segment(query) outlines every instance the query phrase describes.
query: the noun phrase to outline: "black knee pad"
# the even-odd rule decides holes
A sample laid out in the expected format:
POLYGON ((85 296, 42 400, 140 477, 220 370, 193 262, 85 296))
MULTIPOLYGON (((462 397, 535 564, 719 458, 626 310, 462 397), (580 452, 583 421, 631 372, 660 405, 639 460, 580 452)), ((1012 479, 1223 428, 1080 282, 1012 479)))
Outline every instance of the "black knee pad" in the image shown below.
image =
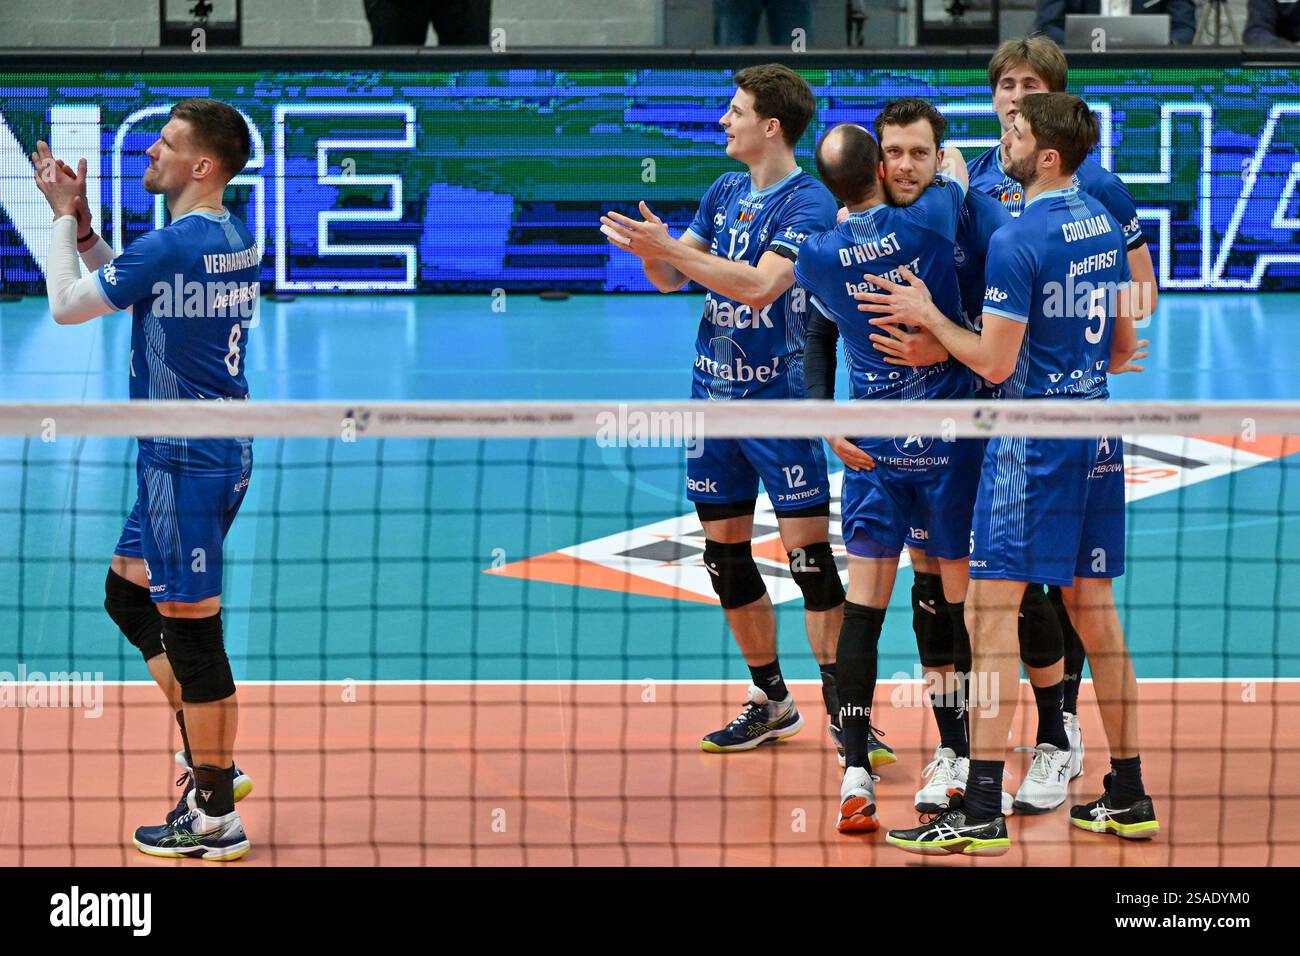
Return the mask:
POLYGON ((911 593, 912 601, 913 626, 921 664, 926 670, 953 664, 953 637, 947 602, 944 598, 940 576, 936 574, 916 573, 911 593))
POLYGON ((952 636, 952 654, 954 670, 960 674, 970 674, 973 666, 972 649, 968 630, 966 626, 964 613, 966 605, 962 602, 948 605, 950 631, 952 636))
POLYGON ((175 676, 182 689, 182 701, 186 703, 205 703, 223 700, 233 695, 235 690, 232 672, 224 646, 220 613, 210 617, 198 619, 164 617, 164 646, 175 676))
POLYGON ((1069 617, 1068 611, 1064 605, 1061 587, 1049 585, 1047 595, 1062 631, 1066 674, 1075 675, 1081 674, 1086 658, 1086 653, 1081 640, 1069 617))
POLYGON ((146 587, 138 586, 109 568, 105 584, 105 610, 130 643, 139 650, 146 662, 164 652, 162 641, 162 621, 146 587))
POLYGON ((813 611, 827 611, 844 604, 845 593, 829 542, 819 542, 787 553, 793 578, 803 594, 805 609, 813 611))
POLYGON ((706 540, 703 560, 710 575, 710 579, 724 609, 733 609, 745 606, 761 598, 766 592, 765 584, 753 559, 750 542, 727 544, 706 540))
POLYGON ((1061 660, 1064 652, 1063 634, 1055 610, 1041 586, 1030 584, 1026 589, 1019 613, 1019 637, 1021 658, 1027 667, 1038 668, 1049 667, 1061 660))

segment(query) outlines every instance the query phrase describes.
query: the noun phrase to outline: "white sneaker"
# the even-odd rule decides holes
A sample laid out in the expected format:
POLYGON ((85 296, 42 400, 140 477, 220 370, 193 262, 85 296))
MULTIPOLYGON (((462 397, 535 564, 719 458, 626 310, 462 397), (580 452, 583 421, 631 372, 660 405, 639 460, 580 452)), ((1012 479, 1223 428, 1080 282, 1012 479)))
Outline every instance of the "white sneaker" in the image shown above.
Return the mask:
POLYGON ((1028 773, 1017 793, 1013 806, 1019 813, 1034 814, 1047 813, 1059 807, 1067 798, 1071 763, 1071 751, 1059 749, 1052 744, 1040 743, 1033 749, 1034 756, 1028 773))
POLYGON ((1070 745, 1070 779, 1076 779, 1084 773, 1084 746, 1082 740, 1080 723, 1077 714, 1063 713, 1065 729, 1070 745))
POLYGON ((872 832, 878 829, 879 825, 876 810, 873 778, 868 769, 858 767, 848 767, 845 772, 841 786, 839 818, 836 827, 840 833, 872 832))
POLYGON ((969 757, 957 757, 952 749, 940 746, 935 749, 933 760, 923 769, 922 776, 927 782, 915 795, 914 805, 917 811, 923 813, 938 813, 948 808, 950 795, 964 791, 969 769, 969 757))

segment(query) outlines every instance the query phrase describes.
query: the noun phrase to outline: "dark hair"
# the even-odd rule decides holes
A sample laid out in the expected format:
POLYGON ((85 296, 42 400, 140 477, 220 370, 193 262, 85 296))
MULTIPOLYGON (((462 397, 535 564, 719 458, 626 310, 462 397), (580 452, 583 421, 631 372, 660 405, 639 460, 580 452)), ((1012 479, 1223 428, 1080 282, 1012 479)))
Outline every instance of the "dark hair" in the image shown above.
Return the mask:
POLYGON ((1008 40, 999 46, 989 63, 988 74, 990 89, 995 89, 1003 73, 1015 66, 1024 63, 1043 80, 1050 92, 1061 92, 1065 90, 1068 82, 1068 66, 1065 56, 1055 42, 1046 36, 1039 34, 1020 40, 1008 40))
POLYGON ((759 116, 765 119, 775 118, 780 121, 782 133, 787 145, 794 148, 810 123, 815 111, 815 102, 811 88, 798 74, 781 64, 773 63, 745 68, 734 75, 734 84, 754 96, 754 109, 759 116))
POLYGON ((905 97, 888 102, 877 117, 874 126, 877 141, 883 142, 883 129, 887 126, 907 126, 922 120, 928 121, 933 131, 936 149, 942 144, 947 120, 938 109, 926 100, 916 97, 905 97))
POLYGON ((251 148, 251 138, 247 124, 239 111, 227 104, 213 99, 189 98, 174 104, 170 113, 171 118, 189 122, 196 145, 205 152, 211 152, 222 168, 232 177, 242 171, 249 159, 251 148))
POLYGON ((865 200, 877 184, 877 168, 880 161, 880 150, 876 141, 868 131, 857 125, 845 123, 833 127, 821 136, 816 149, 816 165, 822 181, 837 199, 846 204, 858 204, 865 200), (838 141, 836 148, 827 151, 826 144, 833 134, 838 141), (829 151, 833 156, 827 157, 829 151))
POLYGON ((1067 93, 1053 92, 1023 96, 1019 103, 1020 116, 1029 124, 1038 149, 1054 149, 1061 155, 1062 174, 1073 174, 1099 140, 1100 130, 1099 119, 1078 96, 1067 93))

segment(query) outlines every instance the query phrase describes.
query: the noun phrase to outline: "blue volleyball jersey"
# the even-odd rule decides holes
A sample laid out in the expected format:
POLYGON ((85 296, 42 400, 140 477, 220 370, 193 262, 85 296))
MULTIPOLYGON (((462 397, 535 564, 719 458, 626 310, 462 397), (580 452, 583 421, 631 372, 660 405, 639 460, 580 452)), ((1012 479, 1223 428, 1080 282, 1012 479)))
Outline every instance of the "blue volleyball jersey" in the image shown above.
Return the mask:
MULTIPOLYGON (((993 198, 972 188, 968 193, 960 210, 955 247, 955 258, 961 305, 961 323, 970 330, 980 332, 985 289, 985 267, 987 252, 993 233, 1004 224, 1013 221, 1010 212, 993 198)), ((975 398, 997 398, 1000 394, 1000 389, 972 372, 975 398)))
POLYGON ((954 253, 961 305, 961 323, 968 329, 979 332, 986 285, 984 279, 987 251, 994 232, 1013 218, 1005 208, 990 196, 972 189, 966 196, 959 214, 954 253))
POLYGON ((1005 398, 1039 398, 1102 399, 1108 396, 1107 378, 1118 288, 1132 281, 1121 227, 1099 199, 1075 186, 1040 194, 1027 205, 1019 218, 999 229, 991 238, 985 269, 986 292, 983 311, 1028 324, 1014 371, 1001 387, 1005 398))
MULTIPOLYGON (((748 305, 708 290, 697 339, 692 388, 692 398, 729 399, 749 398, 780 399, 805 397, 802 362, 807 318, 803 291, 794 286, 756 314, 748 305)), ((718 178, 706 192, 687 232, 717 255, 755 267, 765 252, 772 251, 796 262, 807 236, 834 227, 837 206, 829 191, 817 179, 798 168, 766 189, 754 190, 748 173, 728 173, 718 178)))
MULTIPOLYGON (((1074 174, 1074 184, 1098 199, 1122 227, 1127 248, 1139 248, 1145 241, 1134 202, 1126 186, 1119 177, 1090 159, 1085 159, 1074 174)), ((1020 183, 1008 176, 1002 166, 999 147, 994 146, 969 163, 968 168, 971 189, 996 198, 1015 218, 1020 215, 1024 207, 1024 191, 1020 183)))
MULTIPOLYGON (((196 211, 180 216, 167 226, 142 236, 95 274, 104 297, 117 309, 132 309, 132 349, 130 361, 130 398, 146 400, 245 400, 250 396, 245 376, 247 331, 254 324, 259 294, 260 251, 245 224, 228 213, 220 215, 196 211)), ((251 439, 193 439, 140 436, 139 455, 146 463, 181 475, 236 475, 246 472, 251 453, 251 439)))
POLYGON ((876 314, 859 311, 854 293, 880 291, 863 278, 865 272, 903 282, 899 267, 906 266, 926 283, 938 308, 955 321, 960 321, 961 307, 954 256, 958 219, 964 193, 960 183, 940 174, 913 204, 901 208, 883 204, 850 215, 833 229, 807 239, 795 268, 796 283, 806 289, 814 306, 837 325, 844 343, 853 399, 933 399, 970 397, 971 383, 968 371, 954 360, 914 369, 890 364, 870 340, 870 336, 884 331, 869 324, 876 314))

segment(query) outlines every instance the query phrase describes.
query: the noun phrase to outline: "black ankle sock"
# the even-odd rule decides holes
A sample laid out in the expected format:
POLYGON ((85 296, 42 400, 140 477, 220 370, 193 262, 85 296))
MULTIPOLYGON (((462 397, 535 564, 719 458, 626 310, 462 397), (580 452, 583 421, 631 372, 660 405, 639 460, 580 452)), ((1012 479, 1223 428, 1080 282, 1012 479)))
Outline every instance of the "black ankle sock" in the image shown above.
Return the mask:
POLYGON ((1004 761, 979 760, 972 759, 970 765, 968 780, 963 802, 967 817, 978 820, 987 820, 1002 814, 1001 784, 1004 768, 1004 761))
POLYGON ((1129 758, 1121 759, 1111 758, 1112 777, 1110 787, 1110 792, 1113 800, 1119 803, 1125 803, 1137 800, 1146 795, 1142 779, 1140 755, 1129 758))
POLYGON ((877 676, 877 649, 886 609, 869 607, 846 601, 837 650, 836 682, 840 708, 839 725, 843 730, 846 766, 869 768, 868 743, 872 702, 877 676))
POLYGON ((952 691, 942 696, 932 696, 933 707, 940 736, 940 746, 951 749, 959 757, 969 757, 969 749, 962 697, 959 691, 952 691))
POLYGON ((1078 699, 1081 682, 1081 674, 1067 671, 1063 679, 1063 697, 1062 712, 1078 716, 1078 699))
POLYGON ((830 721, 833 725, 838 726, 839 712, 839 701, 836 686, 836 663, 819 664, 822 686, 822 692, 825 708, 830 721))
POLYGON ((183 710, 177 710, 175 715, 180 731, 183 747, 183 751, 186 764, 192 768, 193 766, 193 760, 187 733, 183 710))
POLYGON ((769 700, 777 702, 783 701, 790 695, 782 676, 778 658, 774 658, 769 664, 749 667, 753 684, 760 688, 767 696, 769 700))
POLYGON ((1069 741, 1064 728, 1062 705, 1063 686, 1060 682, 1049 687, 1033 687, 1038 716, 1038 722, 1036 742, 1050 744, 1061 750, 1069 750, 1069 741))
POLYGON ((208 816, 222 816, 234 811, 233 777, 233 765, 225 769, 210 765, 194 766, 195 796, 197 807, 208 816))

